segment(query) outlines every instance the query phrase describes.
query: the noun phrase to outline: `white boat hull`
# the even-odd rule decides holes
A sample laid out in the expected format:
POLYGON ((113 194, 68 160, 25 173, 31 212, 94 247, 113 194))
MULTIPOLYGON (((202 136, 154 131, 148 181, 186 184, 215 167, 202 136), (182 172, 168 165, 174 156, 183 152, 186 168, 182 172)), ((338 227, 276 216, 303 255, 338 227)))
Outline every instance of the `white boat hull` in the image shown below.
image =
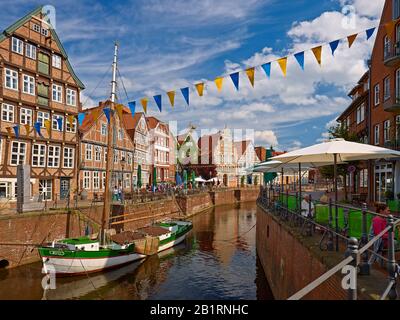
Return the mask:
POLYGON ((116 257, 94 258, 83 258, 77 259, 75 258, 69 259, 54 257, 42 257, 43 267, 45 273, 50 273, 54 272, 58 275, 76 275, 97 272, 108 269, 124 265, 132 262, 138 260, 145 258, 147 256, 135 253, 130 254, 116 257))
POLYGON ((163 245, 159 246, 158 252, 160 252, 168 249, 180 243, 185 240, 187 234, 185 234, 180 237, 176 239, 173 241, 167 243, 163 245))

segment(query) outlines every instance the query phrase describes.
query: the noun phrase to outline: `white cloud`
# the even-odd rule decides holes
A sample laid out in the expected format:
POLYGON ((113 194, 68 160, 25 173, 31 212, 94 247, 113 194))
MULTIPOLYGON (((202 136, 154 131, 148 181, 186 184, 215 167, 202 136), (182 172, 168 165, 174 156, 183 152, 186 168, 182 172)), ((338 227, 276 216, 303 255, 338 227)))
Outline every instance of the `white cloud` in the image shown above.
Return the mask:
POLYGON ((277 146, 278 144, 278 140, 275 133, 271 130, 265 130, 263 131, 255 131, 254 135, 256 143, 261 143, 273 146, 277 146))

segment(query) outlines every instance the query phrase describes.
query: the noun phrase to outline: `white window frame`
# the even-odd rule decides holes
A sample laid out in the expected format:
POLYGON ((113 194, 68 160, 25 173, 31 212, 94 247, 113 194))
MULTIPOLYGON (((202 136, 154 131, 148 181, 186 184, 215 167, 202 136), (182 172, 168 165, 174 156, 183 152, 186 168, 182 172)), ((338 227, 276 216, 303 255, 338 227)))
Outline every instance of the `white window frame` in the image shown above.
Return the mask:
POLYGON ((62 99, 63 89, 61 85, 53 84, 52 87, 52 101, 59 102, 57 103, 62 103, 63 100, 62 99))
POLYGON ((60 166, 61 147, 62 146, 49 145, 48 148, 48 153, 47 166, 50 168, 59 168, 60 166))
POLYGON ((96 159, 93 159, 97 162, 101 162, 102 160, 102 147, 100 146, 96 146, 94 147, 95 149, 95 156, 94 158, 96 159))
POLYGON ((18 91, 18 72, 14 70, 6 68, 5 69, 5 82, 4 84, 5 88, 18 91))
POLYGON ((85 160, 90 161, 93 159, 93 146, 90 144, 86 143, 84 144, 85 146, 85 160))
POLYGON ((24 142, 17 141, 13 141, 10 145, 11 150, 10 163, 11 166, 15 166, 25 164, 26 156, 26 152, 27 144, 24 142), (13 147, 16 146, 16 148, 13 147), (16 150, 16 151, 13 150, 17 149, 16 150))
POLYGON ((61 132, 64 131, 64 117, 61 115, 53 114, 52 117, 52 128, 53 130, 61 132), (58 125, 58 123, 57 119, 62 119, 62 122, 61 131, 58 125))
POLYGON ((73 89, 67 88, 66 91, 66 104, 70 106, 76 106, 77 104, 77 91, 73 89))
POLYGON ((389 76, 384 79, 384 101, 388 100, 388 98, 389 100, 391 95, 390 92, 390 78, 389 76))
POLYGON ((380 125, 378 124, 379 125, 375 125, 374 128, 374 143, 375 145, 379 145, 380 135, 379 130, 380 132, 380 125))
POLYGON ((36 60, 37 49, 36 46, 28 43, 26 43, 25 48, 25 56, 33 60, 36 60))
POLYGON ((374 104, 375 106, 379 105, 380 101, 380 85, 378 84, 374 86, 374 104))
POLYGON ((36 24, 33 24, 32 26, 32 30, 39 33, 41 32, 41 28, 40 25, 36 24))
POLYGON ((66 125, 65 123, 66 128, 66 132, 75 133, 76 133, 77 127, 77 121, 75 117, 73 121, 72 128, 70 122, 67 118, 66 121, 66 125))
POLYGON ((48 112, 42 111, 38 111, 37 114, 37 122, 39 122, 40 123, 42 128, 45 128, 45 122, 46 120, 50 120, 50 113, 48 112))
POLYGON ((18 39, 19 38, 12 37, 12 47, 11 45, 12 52, 22 55, 23 55, 23 49, 24 45, 22 40, 18 39))
POLYGON ((101 135, 106 136, 107 134, 107 124, 103 122, 101 124, 101 135))
POLYGON ((49 179, 40 179, 39 182, 39 192, 42 196, 43 194, 43 200, 51 200, 52 198, 52 194, 53 180, 49 179))
POLYGON ((4 103, 2 103, 1 112, 1 121, 7 122, 14 123, 15 115, 15 106, 10 104, 4 103))
POLYGON ((90 182, 91 176, 90 171, 83 171, 83 189, 91 189, 90 186, 90 182))
POLYGON ((42 27, 41 30, 41 34, 46 37, 48 36, 48 34, 49 30, 45 28, 42 27))
POLYGON ((35 78, 31 76, 23 74, 23 93, 25 93, 31 95, 35 95, 35 78))
POLYGON ((32 147, 32 167, 45 167, 46 161, 46 145, 44 144, 33 144, 32 147))
POLYGON ((100 188, 100 172, 96 171, 93 171, 93 190, 99 190, 100 188))
POLYGON ((386 120, 385 122, 384 120, 384 142, 386 142, 390 141, 390 124, 391 126, 390 120, 386 120))
POLYGON ((63 68, 62 67, 62 60, 61 56, 57 55, 58 54, 53 54, 52 57, 52 67, 59 69, 63 68))
POLYGON ((69 168, 69 169, 74 167, 74 159, 75 149, 71 147, 64 147, 63 154, 63 168, 69 168))
POLYGON ((20 124, 23 125, 30 124, 28 125, 32 126, 33 112, 33 110, 28 108, 20 108, 20 124))

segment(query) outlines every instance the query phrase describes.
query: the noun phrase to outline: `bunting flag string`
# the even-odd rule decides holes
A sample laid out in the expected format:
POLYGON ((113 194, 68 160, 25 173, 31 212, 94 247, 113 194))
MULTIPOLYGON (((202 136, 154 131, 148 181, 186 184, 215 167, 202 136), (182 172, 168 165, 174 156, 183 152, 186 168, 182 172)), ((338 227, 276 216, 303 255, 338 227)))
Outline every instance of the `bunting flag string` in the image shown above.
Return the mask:
POLYGON ((188 106, 189 106, 189 87, 185 87, 187 88, 181 88, 181 92, 188 106))
POLYGON ((162 96, 160 95, 156 95, 153 97, 155 101, 160 112, 162 112, 162 96))
POLYGON ((108 107, 106 108, 104 108, 103 111, 106 117, 108 124, 110 124, 110 119, 111 121, 110 114, 111 109, 108 107))
MULTIPOLYGON (((305 70, 305 52, 311 51, 320 67, 321 65, 322 67, 323 51, 325 45, 329 45, 333 57, 334 56, 341 42, 347 40, 348 44, 348 48, 351 48, 360 34, 365 34, 367 41, 373 36, 376 30, 380 27, 386 28, 387 34, 391 36, 394 32, 395 26, 400 19, 397 19, 378 26, 371 27, 360 32, 349 35, 342 38, 319 45, 284 57, 278 58, 272 61, 266 62, 260 65, 252 66, 232 73, 217 77, 213 80, 218 92, 222 91, 224 83, 224 79, 229 76, 233 83, 237 91, 239 91, 240 85, 240 73, 246 73, 247 76, 252 87, 255 87, 255 77, 256 69, 260 68, 264 71, 267 78, 271 78, 272 63, 277 63, 281 70, 284 77, 287 77, 288 58, 293 56, 302 70, 305 70)), ((210 81, 203 81, 192 84, 200 98, 204 95, 204 88, 210 81)), ((190 86, 179 89, 188 107, 190 105, 189 94, 190 90, 190 86)), ((175 97, 177 89, 166 92, 171 106, 173 108, 175 104, 175 97)), ((161 113, 162 109, 162 95, 158 94, 153 97, 156 104, 161 113)), ((147 113, 148 102, 148 98, 144 96, 140 101, 145 113, 147 113)), ((131 100, 128 104, 132 114, 133 115, 136 110, 136 102, 131 100)))
POLYGON ((29 135, 31 131, 31 126, 29 124, 25 124, 24 126, 25 130, 27 136, 29 136, 29 135))
POLYGON ((204 92, 204 83, 198 83, 196 84, 195 85, 195 86, 199 96, 202 97, 204 92))
POLYGON ((238 89, 239 91, 239 72, 234 73, 230 74, 230 77, 237 91, 238 89))
POLYGON ((34 127, 36 131, 40 137, 44 137, 43 136, 41 133, 41 124, 40 122, 36 122, 34 125, 34 127))
POLYGON ((46 129, 49 136, 50 136, 51 132, 51 121, 49 120, 45 120, 44 123, 44 125, 46 129))
POLYGON ((6 127, 7 133, 8 131, 8 136, 11 136, 12 134, 12 128, 10 127, 6 127))
POLYGON ((123 114, 123 110, 124 106, 121 104, 116 104, 115 107, 115 109, 118 115, 120 120, 122 121, 123 114))
POLYGON ((19 128, 20 129, 19 125, 15 125, 14 127, 13 125, 13 128, 16 138, 19 138, 19 130, 20 132, 19 128))
POLYGON ((62 117, 58 117, 57 120, 57 126, 59 131, 63 131, 63 119, 62 117))
POLYGON ((73 127, 75 119, 75 116, 73 115, 69 115, 68 114, 67 119, 71 127, 73 127))

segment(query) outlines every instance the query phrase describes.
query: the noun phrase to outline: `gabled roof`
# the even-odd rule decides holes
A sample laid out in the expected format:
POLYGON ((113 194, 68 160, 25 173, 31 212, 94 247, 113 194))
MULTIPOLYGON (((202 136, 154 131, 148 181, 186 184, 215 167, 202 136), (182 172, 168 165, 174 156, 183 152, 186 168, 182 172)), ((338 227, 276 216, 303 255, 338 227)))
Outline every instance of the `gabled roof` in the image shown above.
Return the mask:
POLYGON ((245 141, 240 141, 234 142, 234 146, 236 150, 237 154, 239 157, 243 155, 246 151, 248 147, 251 143, 251 140, 243 140, 245 141))
MULTIPOLYGON (((18 20, 10 26, 3 31, 0 35, 0 42, 1 42, 11 35, 19 28, 31 19, 33 15, 39 15, 42 10, 43 6, 40 6, 37 8, 18 20)), ((79 87, 82 89, 86 89, 84 85, 75 73, 68 59, 68 56, 57 34, 54 29, 50 29, 51 34, 58 46, 60 50, 63 57, 65 58, 67 67, 69 71, 79 87)))

